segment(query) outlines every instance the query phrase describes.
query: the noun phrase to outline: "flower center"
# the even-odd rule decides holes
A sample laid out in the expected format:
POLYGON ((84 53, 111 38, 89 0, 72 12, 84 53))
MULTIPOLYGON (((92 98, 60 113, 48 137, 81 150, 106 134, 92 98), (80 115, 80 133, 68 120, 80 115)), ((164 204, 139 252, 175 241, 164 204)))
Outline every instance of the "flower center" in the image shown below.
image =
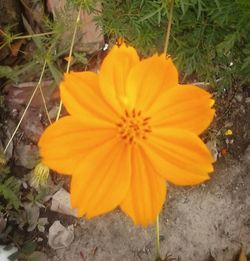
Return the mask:
POLYGON ((125 109, 124 115, 120 117, 120 121, 116 124, 117 126, 122 139, 131 144, 135 144, 138 140, 143 139, 143 140, 147 139, 147 134, 151 132, 152 132, 151 128, 149 124, 150 117, 143 117, 141 113, 141 111, 137 111, 134 109, 130 112, 126 110, 125 109))

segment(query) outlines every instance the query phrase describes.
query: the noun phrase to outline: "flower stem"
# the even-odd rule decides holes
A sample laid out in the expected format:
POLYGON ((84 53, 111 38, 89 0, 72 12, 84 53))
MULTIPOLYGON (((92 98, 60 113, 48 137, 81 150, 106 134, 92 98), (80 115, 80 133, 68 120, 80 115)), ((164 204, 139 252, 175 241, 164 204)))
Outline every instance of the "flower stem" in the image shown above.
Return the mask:
POLYGON ((48 32, 44 33, 35 34, 25 35, 15 36, 14 35, 13 40, 22 39, 27 39, 37 37, 45 36, 55 34, 54 32, 48 32))
POLYGON ((168 22, 167 27, 165 42, 164 49, 164 54, 167 55, 168 48, 170 35, 172 22, 173 16, 173 10, 174 4, 174 0, 170 0, 170 9, 168 22))
POLYGON ((33 92, 25 109, 15 129, 4 150, 4 152, 5 154, 7 150, 13 139, 21 124, 30 105, 37 91, 41 84, 42 80, 45 70, 47 62, 45 59, 41 74, 40 75, 39 81, 38 82, 33 92))
MULTIPOLYGON (((66 71, 67 74, 69 72, 72 56, 73 48, 76 36, 77 28, 80 21, 81 8, 79 8, 79 10, 75 25, 73 34, 70 48, 68 60, 66 71)), ((62 107, 62 100, 60 100, 60 102, 56 118, 56 122, 59 119, 62 107)))
POLYGON ((39 88, 40 92, 44 106, 45 112, 47 116, 49 123, 52 124, 49 114, 48 109, 46 103, 46 102, 42 88, 41 84, 40 83, 39 88))
POLYGON ((159 221, 159 215, 157 215, 156 222, 156 257, 155 261, 157 261, 161 260, 160 253, 160 234, 159 230, 160 232, 159 221))

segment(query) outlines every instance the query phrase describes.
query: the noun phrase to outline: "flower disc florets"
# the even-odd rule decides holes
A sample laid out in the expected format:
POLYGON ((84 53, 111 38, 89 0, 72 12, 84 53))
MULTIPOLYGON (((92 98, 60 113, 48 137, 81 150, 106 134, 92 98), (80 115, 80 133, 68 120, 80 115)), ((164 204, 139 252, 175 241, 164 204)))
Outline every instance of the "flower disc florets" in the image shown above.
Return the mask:
POLYGON ((137 112, 134 108, 130 113, 127 109, 124 113, 125 114, 120 117, 120 121, 116 124, 119 130, 119 134, 121 135, 121 138, 130 144, 136 144, 138 140, 143 140, 147 139, 147 134, 151 132, 152 132, 151 127, 149 123, 150 119, 150 117, 144 117, 139 109, 137 112))

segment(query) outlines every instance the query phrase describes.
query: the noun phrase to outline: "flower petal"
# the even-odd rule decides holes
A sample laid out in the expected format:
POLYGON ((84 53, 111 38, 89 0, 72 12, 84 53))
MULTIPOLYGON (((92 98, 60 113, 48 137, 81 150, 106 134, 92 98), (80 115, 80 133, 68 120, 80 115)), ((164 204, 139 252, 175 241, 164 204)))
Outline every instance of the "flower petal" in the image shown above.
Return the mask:
POLYGON ((180 85, 176 87, 169 90, 164 93, 158 98, 150 109, 147 113, 152 117, 151 121, 152 127, 158 127, 183 128, 193 132, 199 134, 205 130, 209 125, 213 119, 215 112, 215 110, 211 108, 214 102, 211 98, 211 94, 205 91, 198 87, 190 85, 180 85))
POLYGON ((107 103, 104 99, 99 87, 99 81, 98 77, 95 73, 91 72, 71 72, 64 75, 64 80, 61 82, 60 87, 61 98, 64 105, 69 113, 75 117, 79 117, 83 119, 87 119, 93 116, 103 120, 113 121, 117 114, 114 111, 107 103))
POLYGON ((145 158, 144 152, 138 146, 132 148, 131 177, 131 184, 128 193, 125 198, 122 202, 120 206, 122 210, 130 216, 133 220, 135 224, 139 224, 145 226, 154 223, 163 205, 165 199, 166 193, 166 181, 155 172, 147 158, 145 158))
POLYGON ((126 90, 130 105, 131 109, 136 108, 141 110, 145 112, 157 98, 166 90, 175 86, 178 84, 178 73, 171 59, 172 58, 166 58, 165 55, 155 55, 151 57, 143 60, 132 68, 128 76, 126 84, 126 90))
POLYGON ((125 83, 130 70, 133 66, 139 62, 139 58, 135 49, 131 47, 127 47, 123 44, 119 47, 115 45, 111 50, 104 60, 101 66, 100 73, 100 87, 103 94, 107 101, 120 113, 126 103, 125 90, 125 83))
POLYGON ((39 141, 40 154, 42 158, 42 162, 54 170, 63 174, 72 174, 79 162, 88 154, 90 149, 95 148, 113 138, 116 132, 112 125, 104 125, 103 122, 96 121, 89 119, 87 124, 80 121, 79 119, 72 116, 66 116, 49 126, 44 132, 39 141))
POLYGON ((154 168, 160 175, 169 181, 177 185, 193 185, 198 184, 210 178, 208 173, 213 171, 212 161, 214 161, 208 149, 198 136, 191 132, 180 129, 162 128, 160 129, 154 129, 143 144, 143 148, 149 160, 151 161, 154 168))
POLYGON ((86 158, 80 163, 72 177, 71 186, 71 202, 73 207, 78 209, 78 215, 81 216, 85 215, 89 218, 105 213, 112 210, 118 206, 124 197, 128 190, 130 182, 130 147, 120 142, 120 139, 114 139, 92 150, 86 158))

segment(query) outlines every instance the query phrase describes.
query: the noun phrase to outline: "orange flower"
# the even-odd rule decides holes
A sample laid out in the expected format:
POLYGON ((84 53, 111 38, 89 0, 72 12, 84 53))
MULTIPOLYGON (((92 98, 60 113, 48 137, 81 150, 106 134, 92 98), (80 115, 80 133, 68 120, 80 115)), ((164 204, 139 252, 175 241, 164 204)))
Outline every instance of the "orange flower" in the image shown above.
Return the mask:
POLYGON ((72 207, 77 208, 79 216, 85 216, 89 218, 105 213, 119 207, 132 218, 136 224, 148 225, 154 222, 162 207, 166 196, 166 180, 177 185, 194 185, 209 179, 208 173, 213 171, 213 159, 207 148, 198 136, 201 132, 207 128, 214 116, 213 101, 210 94, 195 86, 178 84, 178 73, 171 59, 161 55, 156 55, 140 61, 135 49, 122 44, 120 47, 114 46, 103 62, 99 74, 91 72, 73 72, 66 74, 60 86, 61 98, 70 116, 64 117, 47 128, 39 141, 39 145, 43 163, 61 173, 72 175, 71 186, 71 197, 72 207))

